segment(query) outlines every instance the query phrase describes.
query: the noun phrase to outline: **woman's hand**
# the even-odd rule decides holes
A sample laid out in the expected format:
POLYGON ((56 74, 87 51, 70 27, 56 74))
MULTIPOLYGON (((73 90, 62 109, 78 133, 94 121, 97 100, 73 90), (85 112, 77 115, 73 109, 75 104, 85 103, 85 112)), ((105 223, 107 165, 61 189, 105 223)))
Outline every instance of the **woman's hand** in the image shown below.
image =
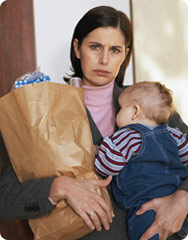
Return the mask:
POLYGON ((154 199, 142 205, 140 209, 138 210, 136 214, 140 215, 149 210, 153 209, 156 213, 155 221, 153 223, 142 236, 139 240, 147 240, 157 233, 159 234, 159 236, 160 240, 165 240, 174 233, 180 230, 182 226, 187 214, 188 214, 188 192, 183 190, 179 190, 177 191, 171 195, 165 197, 159 198, 154 199))
POLYGON ((80 216, 84 221, 89 228, 93 230, 96 228, 99 232, 101 229, 101 223, 107 231, 109 229, 109 225, 112 221, 111 209, 110 208, 105 201, 97 192, 97 188, 108 186, 112 179, 112 175, 103 180, 87 179, 77 179, 64 176, 59 176, 61 177, 56 177, 52 183, 49 197, 55 202, 60 200, 65 199, 68 203, 80 216))
POLYGON ((94 145, 94 152, 95 156, 97 156, 99 151, 99 146, 98 145, 94 145))

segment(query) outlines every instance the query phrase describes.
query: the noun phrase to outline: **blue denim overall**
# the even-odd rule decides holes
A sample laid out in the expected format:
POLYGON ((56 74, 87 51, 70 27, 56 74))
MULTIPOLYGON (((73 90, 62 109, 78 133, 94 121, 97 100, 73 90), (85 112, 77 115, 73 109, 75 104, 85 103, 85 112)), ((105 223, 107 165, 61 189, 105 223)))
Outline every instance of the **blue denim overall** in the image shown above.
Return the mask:
MULTIPOLYGON (((114 196, 119 207, 127 211, 127 222, 129 238, 131 240, 138 240, 152 223, 155 217, 155 212, 151 210, 138 217, 135 213, 143 203, 157 197, 167 196, 175 191, 184 179, 188 177, 188 169, 179 161, 178 150, 176 142, 171 136, 168 131, 166 125, 160 125, 151 130, 146 126, 139 124, 132 124, 125 127, 138 130, 141 134, 142 140, 142 146, 138 154, 132 156, 128 163, 117 176, 114 177, 112 183, 112 188, 114 196)), ((159 240, 158 234, 157 234, 150 239, 154 240, 159 240)))

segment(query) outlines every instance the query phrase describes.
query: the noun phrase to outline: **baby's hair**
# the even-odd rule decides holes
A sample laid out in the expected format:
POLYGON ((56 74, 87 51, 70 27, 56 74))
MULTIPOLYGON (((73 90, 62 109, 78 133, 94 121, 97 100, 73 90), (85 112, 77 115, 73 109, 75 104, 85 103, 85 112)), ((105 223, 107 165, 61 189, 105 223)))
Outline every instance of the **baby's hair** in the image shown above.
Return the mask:
POLYGON ((172 96, 172 91, 169 89, 163 84, 159 82, 143 81, 144 82, 139 82, 130 86, 123 90, 122 95, 122 100, 125 101, 125 105, 135 104, 139 105, 142 111, 148 119, 154 120, 157 124, 162 124, 167 123, 169 118, 174 111, 173 101, 172 96))

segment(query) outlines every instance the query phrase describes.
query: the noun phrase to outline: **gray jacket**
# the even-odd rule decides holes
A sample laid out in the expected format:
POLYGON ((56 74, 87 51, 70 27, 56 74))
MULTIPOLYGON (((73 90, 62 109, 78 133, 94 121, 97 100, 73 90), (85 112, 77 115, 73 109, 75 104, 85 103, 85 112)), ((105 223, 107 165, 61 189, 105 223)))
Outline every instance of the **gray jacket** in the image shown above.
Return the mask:
MULTIPOLYGON (((26 181, 20 184, 10 164, 0 183, 0 220, 23 219, 27 219, 36 218, 45 214, 51 211, 54 207, 48 199, 51 184, 54 178, 48 178, 38 179, 26 181)), ((115 215, 109 231, 103 230, 99 232, 95 231, 81 239, 86 240, 93 239, 124 240, 128 239, 126 236, 125 223, 124 225, 125 217, 125 213, 120 210, 115 204, 112 197, 111 197, 115 215)), ((101 145, 100 144, 102 140, 102 136, 95 124, 89 112, 87 112, 90 125, 92 133, 94 145, 95 144, 101 145)), ((170 126, 175 127, 179 127, 181 131, 188 132, 188 128, 181 119, 177 113, 170 120, 170 126)), ((118 113, 119 107, 117 100, 121 90, 115 83, 114 90, 114 104, 116 113, 118 113)), ((188 190, 188 178, 182 185, 180 189, 188 190)))

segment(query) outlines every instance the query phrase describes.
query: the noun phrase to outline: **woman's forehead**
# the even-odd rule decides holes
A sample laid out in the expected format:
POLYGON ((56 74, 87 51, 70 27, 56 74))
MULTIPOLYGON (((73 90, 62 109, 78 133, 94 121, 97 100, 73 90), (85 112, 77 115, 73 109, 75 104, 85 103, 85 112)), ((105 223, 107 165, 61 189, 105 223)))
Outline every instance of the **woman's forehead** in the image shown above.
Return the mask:
POLYGON ((119 46, 125 45, 125 38, 122 32, 119 28, 111 27, 99 27, 90 32, 85 38, 86 41, 90 41, 104 43, 108 42, 112 44, 113 45, 121 45, 119 46))

